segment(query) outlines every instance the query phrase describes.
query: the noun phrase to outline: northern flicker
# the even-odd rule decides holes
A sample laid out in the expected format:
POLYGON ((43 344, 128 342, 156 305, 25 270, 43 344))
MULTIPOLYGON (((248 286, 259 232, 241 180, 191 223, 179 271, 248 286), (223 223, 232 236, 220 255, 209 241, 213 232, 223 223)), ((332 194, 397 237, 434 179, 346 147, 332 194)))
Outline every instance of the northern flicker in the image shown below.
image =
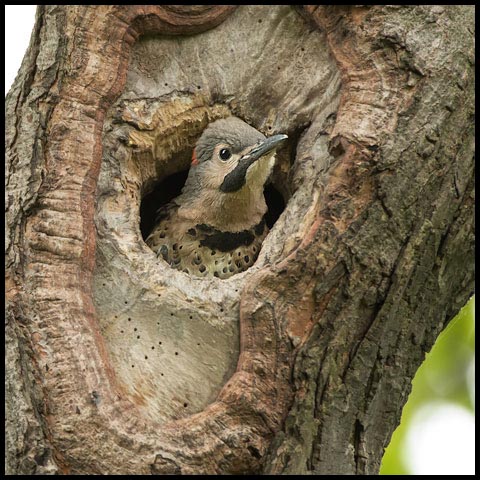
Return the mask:
POLYGON ((257 259, 263 240, 269 231, 264 218, 267 208, 263 193, 264 186, 273 168, 277 148, 287 139, 287 135, 277 135, 267 138, 260 132, 237 117, 231 117, 210 123, 197 142, 193 152, 191 168, 181 194, 168 204, 158 209, 155 227, 146 240, 148 246, 172 267, 190 274, 205 277, 215 276, 224 279, 248 269, 257 259))

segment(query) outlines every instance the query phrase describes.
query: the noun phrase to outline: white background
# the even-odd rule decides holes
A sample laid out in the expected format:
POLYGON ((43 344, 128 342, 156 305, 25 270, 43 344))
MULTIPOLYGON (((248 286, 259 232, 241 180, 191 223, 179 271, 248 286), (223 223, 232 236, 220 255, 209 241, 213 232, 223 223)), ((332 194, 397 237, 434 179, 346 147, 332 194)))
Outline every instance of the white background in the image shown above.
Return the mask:
POLYGON ((30 36, 33 29, 35 17, 36 5, 5 5, 5 94, 8 92, 15 78, 30 40, 30 36))
MULTIPOLYGON (((409 431, 407 441, 407 447, 404 453, 412 474, 474 475, 474 445, 475 441, 473 417, 468 411, 449 404, 442 405, 432 405, 424 415, 418 412, 418 420, 409 431)), ((30 36, 33 28, 36 6, 24 5, 5 5, 5 12, 5 94, 9 89, 15 78, 30 40, 30 36)))

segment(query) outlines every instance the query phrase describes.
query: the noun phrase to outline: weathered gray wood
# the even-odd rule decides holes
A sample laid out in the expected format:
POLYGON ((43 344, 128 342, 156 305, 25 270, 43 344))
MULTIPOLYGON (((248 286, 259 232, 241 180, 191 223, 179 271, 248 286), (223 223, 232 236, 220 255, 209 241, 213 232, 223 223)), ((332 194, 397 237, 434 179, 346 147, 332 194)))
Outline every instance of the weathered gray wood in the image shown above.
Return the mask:
POLYGON ((473 292, 474 110, 474 9, 468 6, 313 7, 103 6, 41 6, 31 44, 7 101, 6 225, 7 473, 133 474, 150 473, 377 473, 383 450, 397 424, 415 372, 438 334, 473 292), (268 134, 287 133, 291 140, 278 162, 273 181, 288 202, 252 268, 225 281, 192 278, 161 263, 141 240, 138 211, 141 199, 161 177, 188 167, 190 148, 208 121, 232 113, 268 134))

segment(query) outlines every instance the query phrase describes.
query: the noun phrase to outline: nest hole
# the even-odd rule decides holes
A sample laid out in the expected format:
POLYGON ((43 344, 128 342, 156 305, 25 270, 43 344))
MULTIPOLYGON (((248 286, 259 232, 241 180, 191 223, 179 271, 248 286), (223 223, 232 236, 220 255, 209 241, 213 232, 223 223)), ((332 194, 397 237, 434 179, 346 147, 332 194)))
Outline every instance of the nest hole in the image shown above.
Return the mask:
MULTIPOLYGON (((188 177, 189 170, 185 170, 185 164, 190 162, 189 149, 182 147, 167 165, 171 165, 157 172, 157 179, 150 177, 144 180, 140 190, 141 194, 140 212, 140 230, 143 241, 147 239, 156 226, 158 210, 180 195, 188 177)), ((240 254, 235 247, 235 251, 239 256, 229 258, 219 254, 222 264, 214 258, 210 263, 206 251, 200 255, 195 252, 187 254, 187 263, 181 263, 183 258, 179 251, 184 247, 180 244, 175 243, 158 247, 155 253, 159 256, 167 259, 171 266, 188 274, 194 274, 201 277, 214 276, 223 279, 250 268, 255 262, 261 247, 260 244, 252 245, 251 252, 244 248, 240 254)), ((264 187, 263 191, 267 209, 265 216, 265 222, 269 230, 273 227, 286 207, 288 200, 292 197, 293 191, 291 171, 294 167, 296 152, 296 145, 304 126, 298 128, 288 132, 289 138, 285 144, 277 153, 277 160, 270 179, 264 187)), ((239 238, 226 235, 225 238, 213 238, 210 253, 215 258, 218 249, 213 247, 218 245, 220 241, 230 241, 238 245, 239 238)), ((158 233, 157 241, 170 235, 169 226, 166 222, 162 231, 158 233)), ((272 124, 265 126, 270 133, 273 129, 272 124)), ((196 231, 192 228, 191 235, 195 237, 196 231)), ((252 233, 241 232, 244 237, 252 233)), ((203 249, 203 245, 199 242, 199 248, 203 249)))
POLYGON ((264 195, 265 199, 268 209, 266 215, 266 220, 267 226, 271 229, 278 219, 284 210, 286 205, 283 197, 279 190, 271 183, 266 185, 264 189, 264 195))
MULTIPOLYGON (((144 242, 155 226, 156 214, 157 210, 162 206, 167 204, 180 194, 188 176, 188 170, 174 173, 155 185, 152 191, 144 196, 141 202, 140 211, 140 230, 144 242)), ((272 183, 268 183, 264 189, 264 196, 268 208, 265 219, 268 227, 271 229, 285 208, 286 204, 283 196, 279 189, 272 183)))
POLYGON ((156 212, 161 206, 166 204, 180 194, 188 175, 188 170, 184 170, 173 174, 157 184, 152 191, 143 197, 140 208, 140 228, 143 240, 147 238, 155 225, 156 212))

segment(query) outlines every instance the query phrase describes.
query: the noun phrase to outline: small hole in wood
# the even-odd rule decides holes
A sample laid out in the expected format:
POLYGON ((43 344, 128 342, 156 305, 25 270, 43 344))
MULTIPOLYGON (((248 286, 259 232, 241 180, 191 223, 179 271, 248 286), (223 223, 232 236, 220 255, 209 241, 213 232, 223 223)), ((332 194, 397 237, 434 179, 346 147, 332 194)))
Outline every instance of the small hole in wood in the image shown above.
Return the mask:
POLYGON ((259 451, 256 447, 252 446, 249 445, 247 448, 253 457, 260 459, 261 457, 261 455, 259 451))
POLYGON ((175 352, 175 355, 178 355, 178 352, 175 352))
POLYGON ((184 403, 183 405, 185 408, 188 407, 188 403, 184 403))

